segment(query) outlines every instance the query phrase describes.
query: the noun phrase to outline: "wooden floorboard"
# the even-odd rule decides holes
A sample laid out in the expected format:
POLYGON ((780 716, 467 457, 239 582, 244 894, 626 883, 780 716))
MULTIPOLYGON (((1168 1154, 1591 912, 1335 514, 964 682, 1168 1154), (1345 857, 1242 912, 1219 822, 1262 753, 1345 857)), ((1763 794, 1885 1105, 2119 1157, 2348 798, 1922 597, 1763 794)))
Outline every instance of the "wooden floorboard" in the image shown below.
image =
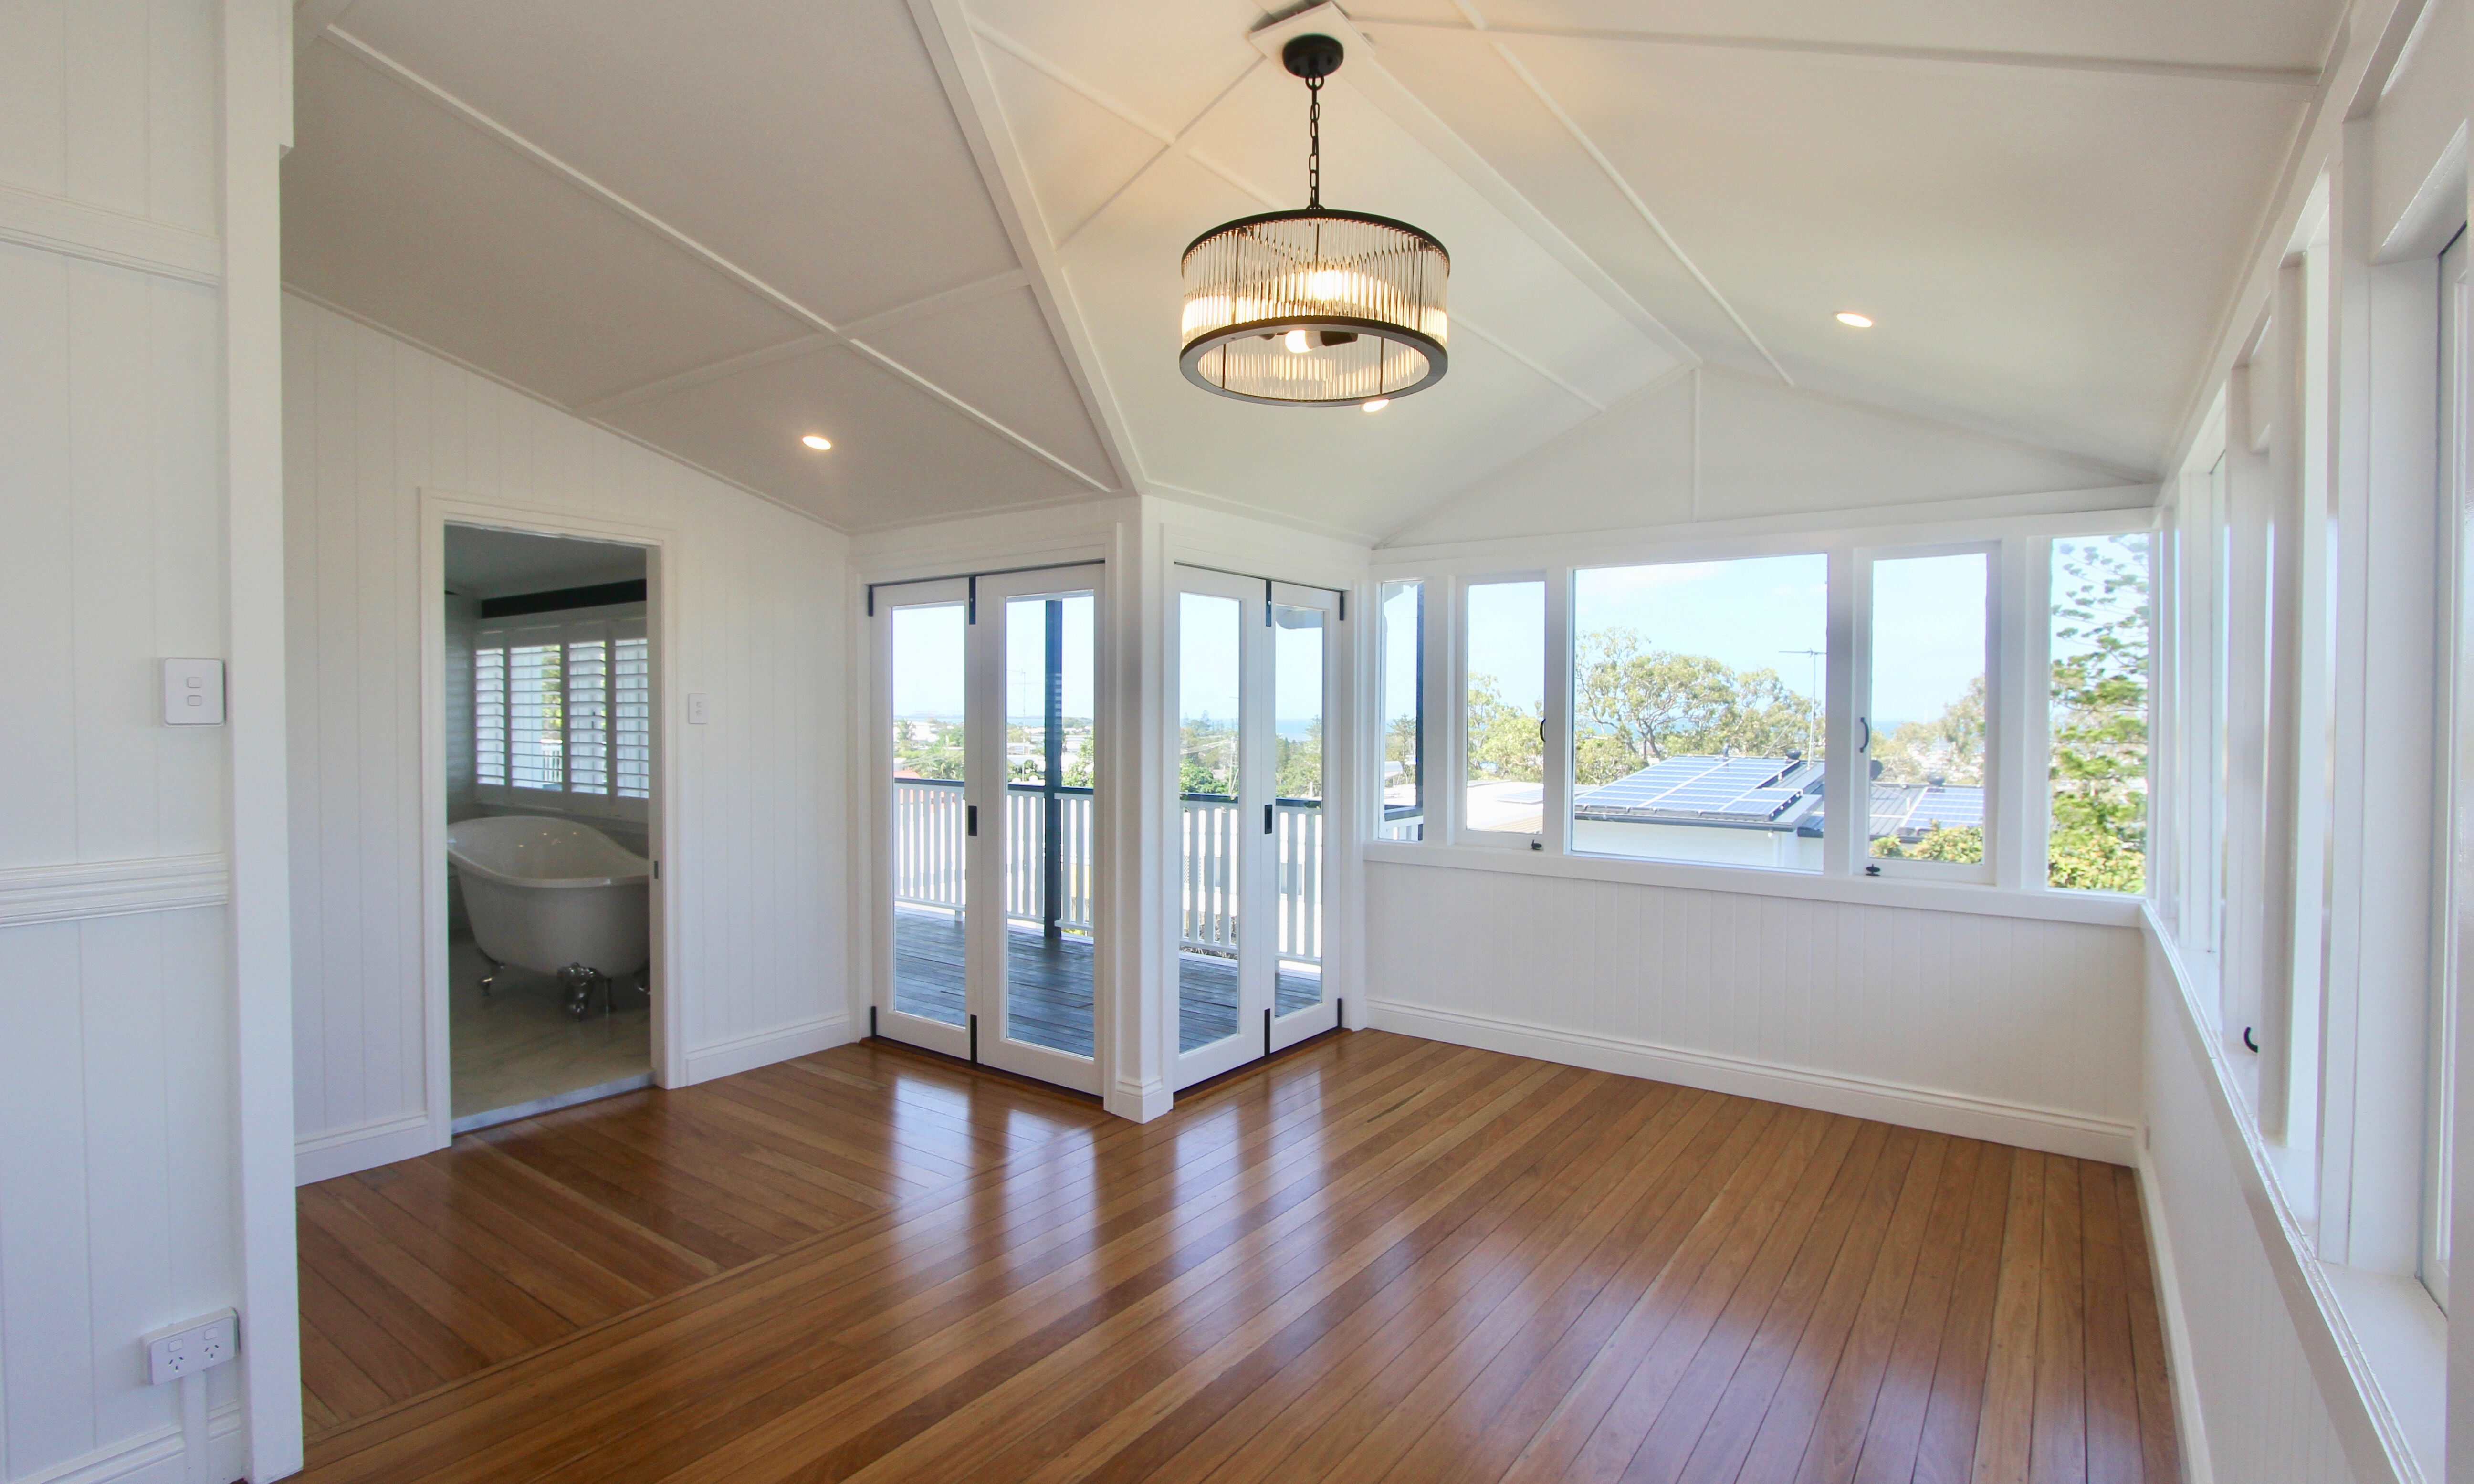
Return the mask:
POLYGON ((304 1412, 313 1429, 307 1480, 362 1484, 503 1480, 936 1481, 1644 1480, 1726 1484, 2171 1479, 2178 1458, 2138 1188, 2129 1170, 1377 1033, 1354 1033, 1310 1046, 1134 1126, 1076 1101, 879 1044, 849 1046, 676 1093, 646 1091, 490 1130, 430 1156, 303 1190, 304 1412))

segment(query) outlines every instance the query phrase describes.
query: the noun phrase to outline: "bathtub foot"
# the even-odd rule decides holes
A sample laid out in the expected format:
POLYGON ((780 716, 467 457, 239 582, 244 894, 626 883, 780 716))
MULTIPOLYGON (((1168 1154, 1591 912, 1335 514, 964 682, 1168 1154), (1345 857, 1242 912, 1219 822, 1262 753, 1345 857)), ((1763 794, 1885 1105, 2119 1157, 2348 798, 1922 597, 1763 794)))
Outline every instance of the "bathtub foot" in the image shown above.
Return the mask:
POLYGON ((502 963, 484 953, 482 957, 489 965, 489 970, 478 981, 478 988, 485 999, 492 996, 495 980, 503 968, 502 963))
POLYGON ((572 1018, 582 1020, 589 1011, 595 983, 600 977, 597 972, 580 963, 574 963, 560 971, 559 978, 567 991, 566 1008, 572 1018))

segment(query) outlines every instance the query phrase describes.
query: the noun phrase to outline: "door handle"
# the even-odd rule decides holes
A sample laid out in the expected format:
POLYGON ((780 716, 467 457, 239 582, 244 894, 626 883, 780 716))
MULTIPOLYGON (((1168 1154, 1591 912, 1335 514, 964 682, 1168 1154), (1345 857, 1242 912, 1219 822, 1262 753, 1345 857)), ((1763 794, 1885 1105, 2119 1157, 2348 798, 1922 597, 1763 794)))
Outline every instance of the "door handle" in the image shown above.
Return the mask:
POLYGON ((1263 806, 1264 812, 1264 819, 1263 832, 1269 834, 1273 832, 1273 804, 1267 803, 1263 806))
POLYGON ((1862 728, 1862 739, 1856 750, 1860 753, 1869 752, 1871 737, 1871 731, 1868 718, 1859 716, 1859 724, 1862 728))
POLYGON ((976 837, 978 821, 978 806, 969 804, 966 808, 966 834, 971 837, 976 837))

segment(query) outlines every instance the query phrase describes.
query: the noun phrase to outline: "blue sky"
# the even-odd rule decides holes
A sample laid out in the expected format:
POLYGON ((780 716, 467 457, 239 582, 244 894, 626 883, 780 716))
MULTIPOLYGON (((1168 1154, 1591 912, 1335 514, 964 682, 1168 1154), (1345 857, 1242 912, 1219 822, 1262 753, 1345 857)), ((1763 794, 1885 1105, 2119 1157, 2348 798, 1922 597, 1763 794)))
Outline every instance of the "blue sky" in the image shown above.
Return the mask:
MULTIPOLYGON (((1575 616, 1581 632, 1619 625, 1637 629, 1653 646, 1709 656, 1738 669, 1772 668, 1791 689, 1812 693, 1820 682, 1820 666, 1800 651, 1826 645, 1827 558, 1817 554, 1585 570, 1575 574, 1575 616)), ((1884 560, 1876 567, 1874 721, 1881 727, 1937 716, 1983 669, 1983 557, 1971 555, 1884 560)), ((1544 584, 1525 582, 1477 585, 1468 591, 1469 670, 1496 676, 1512 699, 1532 704, 1542 693, 1544 584)), ((897 610, 894 624, 895 712, 904 717, 958 717, 962 709, 963 609, 952 604, 897 610)), ((1234 600, 1187 595, 1181 661, 1191 710, 1225 718, 1235 707, 1237 627, 1260 610, 1234 600)), ((1276 714, 1286 722, 1313 716, 1321 705, 1320 631, 1275 627, 1276 714)), ((1065 710, 1070 717, 1093 714, 1093 600, 1084 596, 1067 601, 1065 710)), ((1008 637, 1008 711, 1036 713, 1042 637, 1036 599, 1026 599, 1008 637)), ((1411 681, 1395 667, 1386 712, 1405 711, 1411 681)))

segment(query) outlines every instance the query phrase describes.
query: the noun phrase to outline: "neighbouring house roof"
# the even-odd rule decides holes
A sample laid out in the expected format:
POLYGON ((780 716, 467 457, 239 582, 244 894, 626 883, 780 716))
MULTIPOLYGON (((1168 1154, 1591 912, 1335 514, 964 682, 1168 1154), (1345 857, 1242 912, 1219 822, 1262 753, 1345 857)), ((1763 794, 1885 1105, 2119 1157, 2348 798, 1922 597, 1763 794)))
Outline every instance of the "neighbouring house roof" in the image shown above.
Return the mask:
MULTIPOLYGON (((1823 761, 1794 757, 1680 757, 1661 760, 1611 783, 1575 792, 1574 816, 1584 820, 1690 825, 1819 835, 1824 820, 1823 761)), ((1876 782, 1872 785, 1870 839, 1893 836, 1913 842, 1937 824, 1953 828, 1984 824, 1984 791, 1980 787, 1876 782)))

